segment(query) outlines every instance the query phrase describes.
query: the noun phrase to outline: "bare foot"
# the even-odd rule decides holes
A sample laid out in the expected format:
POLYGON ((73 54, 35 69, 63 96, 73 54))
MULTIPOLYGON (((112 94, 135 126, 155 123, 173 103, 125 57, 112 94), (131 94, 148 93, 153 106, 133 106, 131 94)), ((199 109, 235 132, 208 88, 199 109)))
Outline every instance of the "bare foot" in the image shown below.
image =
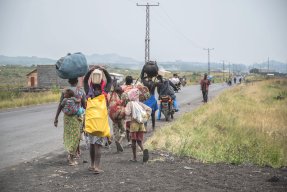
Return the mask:
POLYGON ((104 171, 98 168, 95 168, 94 170, 94 174, 99 174, 104 172, 104 171))

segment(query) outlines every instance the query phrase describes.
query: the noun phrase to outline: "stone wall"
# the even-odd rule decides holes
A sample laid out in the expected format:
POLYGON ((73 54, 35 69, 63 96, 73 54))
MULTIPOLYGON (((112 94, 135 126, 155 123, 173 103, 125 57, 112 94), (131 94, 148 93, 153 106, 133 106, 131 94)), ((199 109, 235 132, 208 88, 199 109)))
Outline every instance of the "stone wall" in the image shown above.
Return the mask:
POLYGON ((38 87, 43 88, 50 88, 53 86, 57 86, 64 87, 69 85, 67 79, 63 79, 59 78, 56 72, 56 70, 55 65, 37 65, 37 73, 38 87))

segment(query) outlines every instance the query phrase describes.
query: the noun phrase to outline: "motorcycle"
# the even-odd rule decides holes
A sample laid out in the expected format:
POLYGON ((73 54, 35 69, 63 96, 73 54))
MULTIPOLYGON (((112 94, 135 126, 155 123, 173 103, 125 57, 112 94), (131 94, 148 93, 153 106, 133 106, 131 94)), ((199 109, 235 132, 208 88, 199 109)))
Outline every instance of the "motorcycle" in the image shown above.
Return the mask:
POLYGON ((181 91, 181 82, 180 82, 176 84, 174 84, 176 88, 176 89, 174 90, 177 94, 180 89, 181 91))
POLYGON ((174 116, 175 111, 173 107, 173 101, 171 97, 169 96, 161 96, 160 99, 161 113, 163 113, 165 117, 165 120, 168 121, 169 121, 169 118, 173 119, 173 114, 174 116))
POLYGON ((183 78, 180 78, 181 85, 184 87, 186 84, 186 78, 182 77, 183 78))

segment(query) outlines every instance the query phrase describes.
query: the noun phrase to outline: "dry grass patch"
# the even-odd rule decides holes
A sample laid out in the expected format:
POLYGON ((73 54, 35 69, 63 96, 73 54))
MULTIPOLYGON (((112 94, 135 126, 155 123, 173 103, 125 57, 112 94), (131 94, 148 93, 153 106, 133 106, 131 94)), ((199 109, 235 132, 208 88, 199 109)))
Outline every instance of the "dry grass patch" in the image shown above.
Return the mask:
POLYGON ((24 106, 40 104, 46 103, 59 101, 60 95, 60 93, 55 93, 51 91, 35 93, 26 93, 16 92, 8 93, 8 91, 0 94, 1 98, 2 98, 0 101, 0 109, 11 108, 19 107, 24 106))
POLYGON ((238 164, 243 163, 251 163, 261 165, 269 165, 274 167, 287 166, 287 84, 287 80, 275 80, 261 81, 251 85, 241 85, 226 91, 213 101, 201 107, 192 113, 186 114, 181 117, 175 122, 157 131, 146 143, 150 149, 162 149, 170 151, 175 154, 185 156, 191 156, 207 162, 225 162, 238 164), (279 95, 285 96, 285 99, 275 99, 279 95))

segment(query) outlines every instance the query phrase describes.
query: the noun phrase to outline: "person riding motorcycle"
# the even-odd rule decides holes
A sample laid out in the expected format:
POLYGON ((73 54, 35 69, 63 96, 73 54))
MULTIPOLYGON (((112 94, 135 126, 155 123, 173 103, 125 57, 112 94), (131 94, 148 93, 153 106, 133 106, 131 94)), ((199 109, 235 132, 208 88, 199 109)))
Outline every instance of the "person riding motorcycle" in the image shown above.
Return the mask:
POLYGON ((181 82, 177 74, 173 74, 173 76, 170 80, 175 86, 176 87, 175 91, 178 92, 176 91, 180 90, 181 82))
MULTIPOLYGON (((160 100, 161 96, 170 96, 170 97, 173 101, 173 106, 176 112, 178 111, 178 107, 176 99, 176 96, 173 90, 171 89, 177 90, 176 86, 169 80, 163 79, 164 78, 160 75, 157 76, 158 81, 157 86, 157 90, 159 97, 160 100)), ((158 116, 157 120, 160 120, 161 116, 161 106, 159 106, 158 116)))

